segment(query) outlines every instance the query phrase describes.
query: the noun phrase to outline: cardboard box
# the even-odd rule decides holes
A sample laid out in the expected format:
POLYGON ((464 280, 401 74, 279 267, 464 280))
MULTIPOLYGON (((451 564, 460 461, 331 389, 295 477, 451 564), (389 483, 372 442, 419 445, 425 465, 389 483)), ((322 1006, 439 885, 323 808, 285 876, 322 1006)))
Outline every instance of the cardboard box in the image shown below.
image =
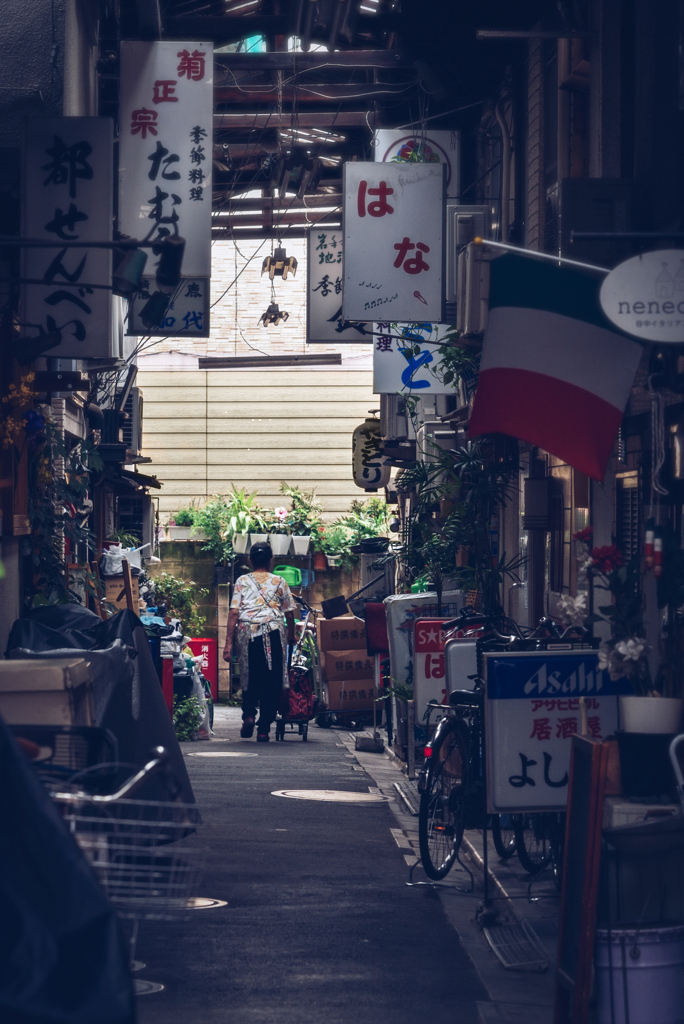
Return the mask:
MULTIPOLYGON (((333 711, 373 710, 374 692, 372 679, 368 680, 330 680, 325 685, 325 697, 327 708, 333 711)), ((382 705, 378 705, 378 719, 380 719, 382 705)))
POLYGON ((319 618, 317 623, 318 639, 318 647, 321 652, 360 650, 367 651, 366 633, 365 622, 353 616, 344 616, 331 619, 325 619, 319 618))
POLYGON ((374 674, 374 659, 360 650, 342 650, 340 651, 327 651, 321 655, 321 665, 324 679, 329 680, 343 679, 350 680, 368 679, 372 681, 374 674))
POLYGON ((8 724, 42 725, 64 725, 93 726, 95 722, 91 684, 93 679, 90 665, 83 658, 73 659, 19 659, 0 662, 0 714, 8 724))
MULTIPOLYGON (((105 587, 105 599, 119 609, 122 610, 127 608, 123 575, 119 576, 104 577, 105 587)), ((131 582, 131 587, 133 599, 134 610, 137 611, 140 596, 138 578, 132 575, 131 582)))

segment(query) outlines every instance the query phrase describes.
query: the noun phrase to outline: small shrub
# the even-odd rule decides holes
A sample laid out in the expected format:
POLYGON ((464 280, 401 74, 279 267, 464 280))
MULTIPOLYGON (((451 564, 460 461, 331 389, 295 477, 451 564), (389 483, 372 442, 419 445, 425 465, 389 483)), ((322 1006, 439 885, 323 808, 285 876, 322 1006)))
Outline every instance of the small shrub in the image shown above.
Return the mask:
POLYGON ((184 699, 174 697, 173 722, 177 739, 181 741, 188 741, 193 739, 203 718, 204 712, 201 704, 195 695, 184 699))

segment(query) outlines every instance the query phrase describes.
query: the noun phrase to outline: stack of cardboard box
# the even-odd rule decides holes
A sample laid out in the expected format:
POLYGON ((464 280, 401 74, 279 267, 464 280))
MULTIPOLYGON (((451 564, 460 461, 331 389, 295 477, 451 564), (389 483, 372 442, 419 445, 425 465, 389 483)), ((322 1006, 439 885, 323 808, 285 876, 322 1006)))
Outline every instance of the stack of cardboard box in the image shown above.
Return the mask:
POLYGON ((367 654, 365 622, 352 616, 344 616, 331 619, 318 619, 318 644, 321 655, 321 665, 325 689, 325 698, 328 709, 336 711, 372 710, 374 698, 373 681, 373 658, 367 654))

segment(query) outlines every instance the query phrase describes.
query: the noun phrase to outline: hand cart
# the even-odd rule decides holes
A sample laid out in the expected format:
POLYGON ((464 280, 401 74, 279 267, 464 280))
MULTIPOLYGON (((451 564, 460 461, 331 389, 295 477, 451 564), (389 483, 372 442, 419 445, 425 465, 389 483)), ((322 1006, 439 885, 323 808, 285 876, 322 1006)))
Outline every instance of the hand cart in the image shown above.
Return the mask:
POLYGON ((304 616, 301 622, 301 632, 299 638, 291 650, 288 673, 289 685, 284 688, 279 713, 276 718, 275 741, 284 740, 287 725, 293 733, 296 728, 304 743, 308 738, 308 723, 318 714, 319 698, 315 692, 318 663, 318 651, 314 637, 306 629, 313 610, 302 598, 296 597, 297 602, 302 606, 304 616))

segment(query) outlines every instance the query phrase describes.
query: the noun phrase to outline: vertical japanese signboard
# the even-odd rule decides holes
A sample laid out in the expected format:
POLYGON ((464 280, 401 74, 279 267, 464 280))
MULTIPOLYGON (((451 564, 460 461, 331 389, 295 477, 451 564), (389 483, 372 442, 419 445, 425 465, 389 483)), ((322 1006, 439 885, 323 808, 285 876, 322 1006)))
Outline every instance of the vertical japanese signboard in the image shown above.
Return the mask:
MULTIPOLYGON (((184 278, 209 278, 211 262, 211 177, 213 133, 213 45, 205 42, 162 42, 122 41, 121 46, 121 91, 119 179, 119 219, 121 230, 132 237, 152 241, 171 235, 183 237, 186 241, 182 270, 184 278)), ((155 262, 153 257, 145 269, 151 274, 155 262)))
POLYGON ((446 168, 446 197, 457 198, 460 194, 460 131, 436 130, 411 134, 405 130, 381 129, 375 132, 375 140, 374 157, 375 161, 395 163, 443 163, 446 168))
MULTIPOLYGON (((210 281, 205 279, 183 279, 172 298, 165 315, 155 332, 168 337, 174 336, 193 337, 209 337, 210 281)), ((135 294, 129 303, 128 326, 127 335, 150 335, 150 329, 143 324, 140 314, 154 290, 154 280, 144 276, 141 282, 141 291, 135 294)))
POLYGON ((387 320, 374 323, 373 373, 374 377, 373 391, 377 394, 405 394, 414 393, 418 398, 430 394, 453 394, 453 383, 444 384, 440 375, 441 360, 438 350, 441 342, 449 330, 448 326, 425 321, 399 324, 387 320))
MULTIPOLYGON (((53 242, 106 242, 112 239, 112 175, 113 127, 110 119, 91 117, 66 117, 62 118, 33 118, 26 124, 24 144, 24 172, 23 233, 25 237, 53 242)), ((22 287, 22 333, 27 337, 60 339, 59 344, 49 348, 49 355, 68 358, 105 358, 119 352, 112 353, 112 295, 104 286, 111 285, 112 254, 110 249, 71 248, 67 245, 60 247, 23 249, 22 277, 43 282, 22 287)))
POLYGON ((611 681, 607 672, 599 669, 597 651, 579 651, 485 654, 486 704, 486 738, 488 810, 492 812, 561 810, 566 806, 572 736, 581 733, 580 697, 588 698, 587 720, 589 737, 603 740, 617 728, 619 682, 611 681))
POLYGON ((424 320, 440 322, 443 318, 444 208, 444 164, 394 164, 349 162, 344 164, 344 268, 343 317, 350 320, 366 320, 372 317, 394 322, 424 320))
POLYGON ((343 252, 342 231, 310 228, 307 237, 307 343, 372 342, 372 325, 368 323, 351 322, 342 318, 343 272, 343 252))

